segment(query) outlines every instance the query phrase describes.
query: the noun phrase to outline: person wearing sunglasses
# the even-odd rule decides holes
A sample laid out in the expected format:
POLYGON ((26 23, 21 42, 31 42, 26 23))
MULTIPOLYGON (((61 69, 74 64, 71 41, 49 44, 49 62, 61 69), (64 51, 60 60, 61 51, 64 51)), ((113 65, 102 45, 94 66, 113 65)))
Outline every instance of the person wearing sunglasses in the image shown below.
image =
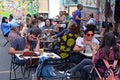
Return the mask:
POLYGON ((97 50, 99 47, 99 42, 94 36, 94 30, 96 26, 91 24, 89 24, 85 27, 87 28, 84 32, 84 36, 83 37, 79 37, 76 39, 76 43, 73 49, 74 53, 72 55, 72 62, 76 63, 77 64, 85 58, 91 58, 92 56, 92 51, 91 47, 94 46, 97 50))
POLYGON ((66 72, 66 78, 69 79, 71 78, 69 77, 73 74, 72 73, 78 72, 76 71, 80 71, 80 72, 82 75, 81 71, 83 67, 87 64, 90 65, 88 64, 92 64, 91 60, 92 58, 92 54, 93 46, 95 50, 98 50, 99 48, 99 42, 94 36, 94 30, 96 26, 91 24, 90 24, 86 26, 86 30, 84 32, 84 36, 83 37, 79 37, 76 39, 76 43, 73 49, 74 51, 73 55, 72 53, 71 56, 71 62, 78 64, 66 72))

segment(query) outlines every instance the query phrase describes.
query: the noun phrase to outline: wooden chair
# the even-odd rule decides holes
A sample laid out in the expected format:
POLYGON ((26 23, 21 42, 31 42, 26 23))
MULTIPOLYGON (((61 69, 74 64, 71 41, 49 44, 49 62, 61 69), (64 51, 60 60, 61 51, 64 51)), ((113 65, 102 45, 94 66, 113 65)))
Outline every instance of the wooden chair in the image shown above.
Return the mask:
MULTIPOLYGON (((96 80, 98 79, 103 80, 102 79, 104 75, 104 73, 102 74, 100 74, 98 67, 105 66, 105 65, 102 59, 98 60, 97 64, 92 67, 91 72, 90 72, 92 76, 92 80, 96 80), (96 78, 97 78, 97 79, 96 79, 96 78)), ((119 58, 117 65, 117 69, 119 73, 118 76, 120 73, 120 60, 119 58)), ((112 64, 113 64, 113 61, 107 61, 112 64)))

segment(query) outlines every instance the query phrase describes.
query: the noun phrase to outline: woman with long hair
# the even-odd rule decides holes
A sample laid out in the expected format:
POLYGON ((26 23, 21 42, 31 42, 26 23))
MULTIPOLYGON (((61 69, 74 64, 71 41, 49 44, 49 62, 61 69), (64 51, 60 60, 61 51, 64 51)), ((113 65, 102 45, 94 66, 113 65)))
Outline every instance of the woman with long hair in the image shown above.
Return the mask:
POLYGON ((104 35, 105 32, 113 32, 113 25, 114 27, 113 22, 114 24, 113 12, 111 8, 110 2, 107 2, 109 3, 105 6, 108 8, 103 9, 102 12, 102 18, 101 16, 102 22, 102 26, 101 33, 99 34, 104 35))
MULTIPOLYGON (((92 64, 97 65, 97 63, 101 60, 105 59, 111 61, 112 61, 113 64, 114 60, 116 60, 120 59, 120 45, 118 45, 116 41, 115 36, 113 33, 109 32, 105 33, 105 34, 102 41, 100 48, 97 50, 96 49, 93 45, 92 48, 92 59, 86 59, 86 58, 81 61, 78 65, 75 66, 77 67, 73 67, 73 68, 69 70, 70 71, 66 73, 68 78, 71 77, 67 75, 69 74, 70 75, 74 72, 80 70, 82 80, 88 80, 90 72, 93 66, 94 65, 92 64)), ((103 78, 106 69, 107 69, 105 65, 102 65, 98 67, 98 69, 100 73, 100 74, 103 78)))
MULTIPOLYGON (((96 55, 95 54, 95 58, 92 59, 94 59, 93 62, 94 64, 98 64, 97 63, 101 58, 101 60, 105 59, 111 61, 115 62, 113 61, 116 60, 120 59, 120 45, 118 44, 117 44, 115 36, 113 33, 108 32, 108 33, 105 34, 103 38, 102 43, 96 55)), ((106 68, 104 65, 101 70, 101 67, 99 68, 100 72, 102 75, 102 77, 104 73, 106 69, 106 68)))
MULTIPOLYGON (((115 36, 113 33, 109 32, 105 33, 105 34, 102 41, 101 45, 98 51, 96 51, 93 47, 93 59, 92 60, 93 64, 97 65, 97 64, 99 61, 104 59, 110 61, 114 62, 114 60, 116 60, 120 59, 120 45, 118 45, 116 41, 115 36)), ((98 69, 102 77, 103 77, 106 69, 107 69, 105 65, 100 65, 102 66, 98 67, 98 69)), ((86 65, 88 67, 84 67, 82 71, 81 70, 82 75, 86 75, 85 74, 88 76, 88 74, 90 70, 91 69, 87 70, 89 69, 87 68, 91 66, 89 65, 90 66, 86 65)), ((87 76, 83 77, 85 78, 87 76)), ((86 80, 86 79, 82 79, 85 80, 86 80)))

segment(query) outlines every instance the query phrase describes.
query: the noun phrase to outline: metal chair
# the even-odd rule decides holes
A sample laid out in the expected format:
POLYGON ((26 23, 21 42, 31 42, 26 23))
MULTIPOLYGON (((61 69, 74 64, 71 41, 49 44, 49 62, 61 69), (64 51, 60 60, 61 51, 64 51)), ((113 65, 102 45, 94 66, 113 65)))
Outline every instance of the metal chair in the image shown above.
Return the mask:
POLYGON ((3 46, 4 48, 9 42, 8 37, 6 35, 5 37, 3 33, 2 30, 1 31, 2 33, 4 38, 5 38, 6 41, 3 46))
POLYGON ((8 37, 4 37, 6 36, 3 37, 6 39, 6 43, 2 46, 5 47, 9 42, 8 37))
POLYGON ((21 64, 15 63, 15 55, 11 55, 11 60, 10 73, 9 80, 15 80, 20 78, 17 78, 16 71, 18 68, 19 70, 19 66, 20 67, 22 75, 22 80, 25 80, 25 69, 24 71, 25 67, 24 69, 24 64, 21 64), (14 74, 14 79, 12 79, 12 71, 14 74))
POLYGON ((60 73, 58 69, 57 71, 57 67, 61 66, 69 62, 69 59, 65 59, 67 58, 63 59, 46 59, 43 64, 41 69, 40 76, 41 74, 40 78, 43 80, 53 80, 57 79, 58 80, 62 80, 66 78, 65 74, 64 73, 60 73), (50 77, 48 77, 42 76, 42 72, 44 67, 47 66, 49 65, 54 67, 56 76, 50 77))

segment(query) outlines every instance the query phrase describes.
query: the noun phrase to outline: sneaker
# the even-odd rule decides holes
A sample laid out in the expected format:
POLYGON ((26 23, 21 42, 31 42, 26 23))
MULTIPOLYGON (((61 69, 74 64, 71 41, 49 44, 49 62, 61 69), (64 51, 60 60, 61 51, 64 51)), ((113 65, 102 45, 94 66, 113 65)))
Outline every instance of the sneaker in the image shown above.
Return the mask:
POLYGON ((59 71, 59 73, 64 74, 66 72, 64 71, 59 71))
POLYGON ((66 74, 66 79, 70 79, 71 77, 71 73, 68 71, 66 71, 65 76, 66 74))

